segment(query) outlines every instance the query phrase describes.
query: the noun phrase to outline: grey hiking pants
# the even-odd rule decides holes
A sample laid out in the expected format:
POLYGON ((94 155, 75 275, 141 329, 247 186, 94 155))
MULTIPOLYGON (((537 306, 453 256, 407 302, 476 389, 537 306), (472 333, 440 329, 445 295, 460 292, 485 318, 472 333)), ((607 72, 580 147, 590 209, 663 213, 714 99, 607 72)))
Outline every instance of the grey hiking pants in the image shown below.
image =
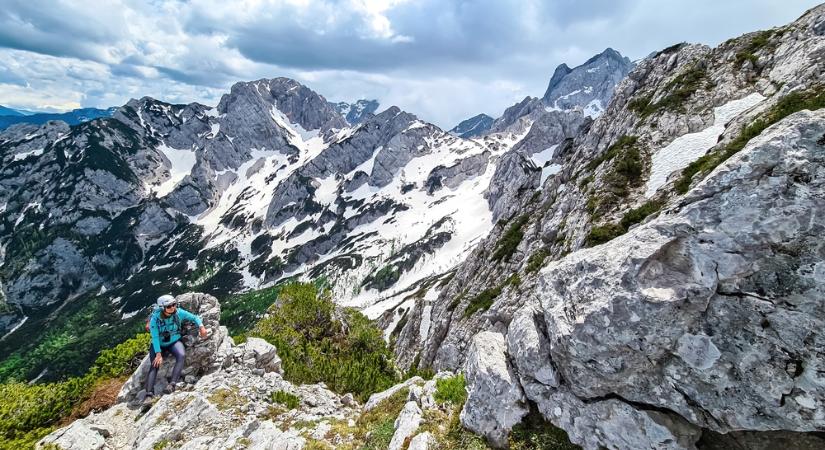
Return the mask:
MULTIPOLYGON (((172 372, 170 383, 174 384, 178 382, 184 365, 185 355, 185 348, 182 342, 179 340, 168 346, 161 346, 161 355, 166 356, 171 353, 175 357, 176 362, 172 372)), ((147 394, 154 394, 154 387, 157 375, 159 369, 151 365, 157 355, 150 343, 149 357, 150 367, 146 382, 146 390, 147 394)))

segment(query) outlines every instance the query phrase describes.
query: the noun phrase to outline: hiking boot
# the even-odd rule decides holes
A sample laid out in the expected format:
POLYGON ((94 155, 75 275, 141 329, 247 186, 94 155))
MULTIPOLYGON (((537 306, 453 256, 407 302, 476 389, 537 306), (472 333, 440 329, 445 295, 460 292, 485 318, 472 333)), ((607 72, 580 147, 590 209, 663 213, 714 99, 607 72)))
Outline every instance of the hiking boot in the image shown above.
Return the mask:
POLYGON ((166 394, 170 394, 174 392, 175 392, 175 385, 170 383, 163 389, 163 393, 166 394))
POLYGON ((147 394, 142 403, 143 406, 152 406, 155 402, 156 404, 157 398, 152 394, 147 394))

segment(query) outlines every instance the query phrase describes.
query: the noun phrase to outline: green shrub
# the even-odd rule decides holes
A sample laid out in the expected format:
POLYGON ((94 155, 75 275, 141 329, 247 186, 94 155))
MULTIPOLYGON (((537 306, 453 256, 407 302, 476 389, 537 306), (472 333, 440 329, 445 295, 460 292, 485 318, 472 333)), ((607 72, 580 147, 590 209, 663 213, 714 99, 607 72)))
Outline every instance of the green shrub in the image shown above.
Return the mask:
POLYGON ((642 120, 657 112, 667 110, 685 112, 684 103, 699 89, 707 86, 707 73, 704 67, 700 62, 690 67, 670 81, 664 88, 667 94, 658 101, 652 102, 652 96, 647 96, 639 97, 628 103, 628 109, 638 114, 642 120))
POLYGON ((144 356, 148 353, 148 348, 151 341, 151 335, 148 333, 140 333, 135 337, 127 340, 111 349, 106 349, 102 350, 90 371, 93 376, 99 378, 115 378, 131 374, 139 365, 144 356))
POLYGON ((533 253, 529 258, 526 268, 526 273, 533 273, 538 271, 543 265, 546 258, 549 254, 549 252, 542 248, 533 253))
POLYGON ((662 201, 650 200, 639 207, 631 210, 624 215, 620 221, 620 225, 626 232, 631 226, 641 222, 650 215, 659 211, 665 202, 662 201))
POLYGON ((464 374, 459 374, 452 377, 439 379, 436 382, 436 391, 433 398, 440 404, 449 402, 455 405, 462 405, 466 399, 467 396, 466 385, 464 374))
POLYGON ((520 286, 521 282, 521 278, 518 273, 513 273, 507 280, 505 283, 511 286, 516 287, 520 286))
POLYGON ((354 435, 357 440, 365 443, 360 450, 370 449, 382 450, 388 447, 395 430, 394 423, 406 403, 409 393, 409 389, 405 388, 398 391, 379 403, 376 407, 364 413, 358 418, 354 435))
POLYGON ((460 304, 467 292, 466 288, 465 290, 455 297, 453 299, 447 308, 448 311, 452 311, 456 309, 460 304))
POLYGON ((283 287, 276 303, 269 308, 267 317, 259 321, 250 332, 250 336, 262 338, 275 345, 281 358, 286 379, 296 383, 311 383, 324 382, 334 391, 340 393, 353 392, 360 400, 364 400, 371 394, 388 388, 397 381, 391 353, 387 347, 381 332, 370 320, 354 309, 343 309, 334 319, 333 314, 335 309, 328 291, 318 292, 314 285, 303 283, 295 283, 283 287))
POLYGON ((469 303, 463 314, 465 318, 469 317, 478 311, 486 311, 493 304, 496 297, 501 294, 503 285, 500 285, 493 288, 486 289, 473 298, 469 303))
POLYGON ((503 260, 508 263, 512 255, 523 238, 524 234, 522 229, 529 219, 529 216, 525 215, 519 216, 514 223, 513 222, 501 238, 497 244, 496 249, 491 257, 492 260, 499 262, 503 260))
POLYGON ((772 50, 776 44, 772 44, 770 38, 778 31, 774 30, 766 30, 757 33, 752 37, 744 48, 736 53, 735 58, 735 63, 736 67, 741 68, 745 61, 751 61, 754 67, 758 61, 758 56, 755 54, 767 48, 772 50))
POLYGON ((271 400, 276 403, 281 404, 289 410, 297 408, 300 404, 300 398, 293 394, 283 391, 280 390, 272 392, 271 396, 271 400))
POLYGON ((593 226, 586 239, 586 245, 589 247, 605 243, 625 233, 627 231, 617 224, 609 223, 601 226, 593 226))
POLYGON ((549 422, 545 421, 539 412, 533 408, 529 414, 518 424, 514 426, 509 436, 509 448, 512 450, 576 450, 582 448, 571 443, 566 432, 549 422))
POLYGON ((599 226, 593 226, 586 239, 586 245, 591 246, 598 245, 609 241, 627 232, 631 226, 641 222, 650 215, 659 211, 664 204, 663 201, 650 200, 639 207, 627 212, 622 218, 618 224, 614 223, 610 223, 599 226))
POLYGON ((803 110, 815 110, 825 107, 825 90, 820 84, 806 91, 793 91, 781 99, 769 110, 742 130, 738 136, 729 143, 716 151, 704 155, 687 166, 682 172, 681 176, 674 184, 674 188, 678 193, 683 194, 689 190, 694 176, 698 174, 706 175, 712 171, 719 165, 744 148, 751 139, 759 135, 767 128, 791 114, 803 110))
POLYGON ((37 384, 29 384, 12 381, 0 384, 0 449, 23 448, 33 447, 34 443, 50 432, 58 421, 69 416, 74 408, 89 397, 94 386, 104 380, 121 377, 131 372, 148 351, 149 337, 148 333, 143 333, 110 349, 103 350, 90 370, 83 377, 74 377, 60 382, 37 384))
POLYGON ((640 186, 647 167, 638 144, 638 138, 634 136, 623 135, 601 155, 590 162, 589 167, 595 168, 607 161, 612 161, 612 165, 605 175, 603 188, 598 194, 588 197, 586 208, 592 219, 596 219, 621 204, 630 193, 630 189, 640 186))

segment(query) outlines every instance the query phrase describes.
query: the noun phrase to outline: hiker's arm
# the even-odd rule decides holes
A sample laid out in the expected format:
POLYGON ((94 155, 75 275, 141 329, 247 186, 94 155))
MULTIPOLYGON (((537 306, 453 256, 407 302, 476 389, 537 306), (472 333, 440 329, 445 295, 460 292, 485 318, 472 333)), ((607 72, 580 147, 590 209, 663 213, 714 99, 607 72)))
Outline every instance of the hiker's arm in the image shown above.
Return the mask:
POLYGON ((178 313, 180 317, 181 321, 190 321, 195 323, 199 327, 203 327, 202 321, 200 317, 183 309, 179 308, 178 313))
POLYGON ((152 345, 155 353, 159 355, 161 351, 160 345, 159 330, 157 326, 157 320, 153 317, 151 317, 149 323, 149 333, 150 331, 152 345))
POLYGON ((202 339, 207 337, 207 331, 200 317, 185 310, 179 309, 178 313, 180 314, 181 320, 188 320, 194 322, 199 328, 199 333, 202 339))

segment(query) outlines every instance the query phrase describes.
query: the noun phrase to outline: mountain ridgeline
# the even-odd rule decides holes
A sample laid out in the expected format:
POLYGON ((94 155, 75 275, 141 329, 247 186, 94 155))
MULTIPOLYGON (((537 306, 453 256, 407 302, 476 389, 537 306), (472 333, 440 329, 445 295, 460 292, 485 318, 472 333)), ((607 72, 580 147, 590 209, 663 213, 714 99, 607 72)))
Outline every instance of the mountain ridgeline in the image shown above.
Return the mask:
MULTIPOLYGON (((685 43, 671 46, 634 63, 610 48, 572 69, 563 64, 554 71, 543 97, 526 97, 495 119, 479 114, 447 132, 394 106, 378 112, 378 102, 333 103, 292 79, 278 78, 236 83, 216 106, 168 104, 148 97, 132 100, 108 117, 77 124, 14 125, 0 134, 0 355, 0 380, 53 380, 85 371, 103 340, 123 340, 139 328, 152 300, 164 292, 200 291, 223 299, 221 323, 245 333, 275 301, 254 292, 300 278, 322 282, 335 304, 355 307, 381 327, 399 368, 411 374, 438 371, 462 372, 467 386, 454 420, 495 447, 507 446, 524 424, 545 420, 564 430, 574 444, 587 448, 767 448, 779 441, 792 448, 822 448, 825 402, 823 313, 825 202, 825 77, 820 56, 825 53, 825 7, 819 6, 789 25, 732 38, 716 47, 685 43)), ((408 414, 425 404, 411 389, 408 414)))
POLYGON ((24 111, 23 112, 0 106, 0 131, 16 124, 45 124, 46 122, 55 120, 64 122, 70 125, 75 125, 84 122, 103 117, 111 117, 117 108, 97 109, 99 108, 82 108, 63 113, 35 113, 24 111))

